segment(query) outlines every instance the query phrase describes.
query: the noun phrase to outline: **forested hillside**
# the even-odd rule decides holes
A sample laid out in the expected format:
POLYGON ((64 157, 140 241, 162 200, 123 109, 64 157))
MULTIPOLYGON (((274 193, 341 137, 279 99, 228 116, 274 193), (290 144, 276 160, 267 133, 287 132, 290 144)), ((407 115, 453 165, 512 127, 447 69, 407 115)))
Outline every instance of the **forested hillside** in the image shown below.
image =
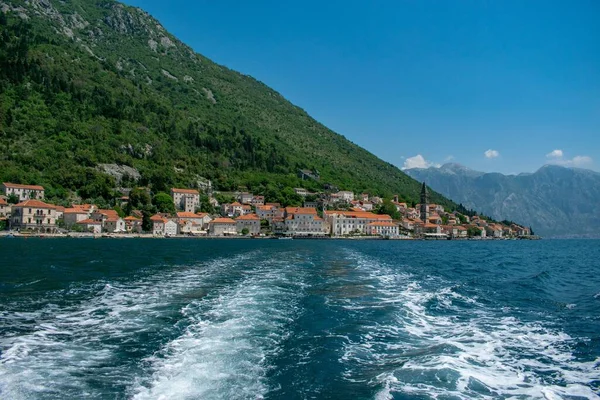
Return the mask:
MULTIPOLYGON (((118 186, 146 185, 155 191, 164 191, 173 186, 196 187, 200 178, 210 179, 217 190, 236 190, 243 187, 270 196, 286 187, 303 186, 317 191, 327 182, 344 189, 387 196, 397 192, 408 201, 418 201, 419 184, 399 170, 320 124, 269 87, 254 79, 216 64, 193 51, 170 34, 154 19, 143 11, 109 0, 75 0, 67 1, 30 0, 26 1, 0 1, 0 159, 0 180, 45 185, 49 199, 65 201, 76 194, 83 199, 112 199, 118 186), (142 176, 136 179, 127 175, 121 183, 99 169, 98 164, 116 164, 135 167, 142 176), (299 169, 317 170, 321 181, 300 181, 296 174, 299 169)), ((433 193, 432 200, 453 209, 453 203, 433 193)))

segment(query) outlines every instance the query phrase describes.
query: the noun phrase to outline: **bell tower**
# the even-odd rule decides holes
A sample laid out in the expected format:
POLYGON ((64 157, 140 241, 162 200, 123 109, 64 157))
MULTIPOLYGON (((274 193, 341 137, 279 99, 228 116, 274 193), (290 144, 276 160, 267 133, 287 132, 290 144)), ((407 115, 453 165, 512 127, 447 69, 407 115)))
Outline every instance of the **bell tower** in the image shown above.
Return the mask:
POLYGON ((429 218, 429 206, 428 202, 429 200, 428 195, 428 191, 425 182, 423 182, 422 186, 420 204, 420 214, 421 220, 425 223, 427 223, 429 218))

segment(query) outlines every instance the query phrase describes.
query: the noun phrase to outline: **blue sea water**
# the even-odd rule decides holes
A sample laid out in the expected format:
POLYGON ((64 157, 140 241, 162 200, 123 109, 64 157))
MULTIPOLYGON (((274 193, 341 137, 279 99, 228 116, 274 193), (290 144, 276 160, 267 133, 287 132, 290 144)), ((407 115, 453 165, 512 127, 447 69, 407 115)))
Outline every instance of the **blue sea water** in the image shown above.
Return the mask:
POLYGON ((600 241, 549 241, 423 242, 395 241, 142 240, 0 239, 0 399, 513 399, 597 399, 600 392, 600 241))

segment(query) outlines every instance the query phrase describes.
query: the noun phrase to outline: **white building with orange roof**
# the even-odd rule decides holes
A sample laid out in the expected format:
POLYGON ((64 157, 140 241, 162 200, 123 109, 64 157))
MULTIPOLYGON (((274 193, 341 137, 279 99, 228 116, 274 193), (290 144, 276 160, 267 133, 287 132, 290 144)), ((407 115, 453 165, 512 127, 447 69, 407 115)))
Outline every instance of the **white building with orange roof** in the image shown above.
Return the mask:
POLYGON ((10 225, 12 229, 29 229, 40 232, 51 233, 56 231, 56 206, 45 203, 39 200, 26 200, 12 206, 10 225))
POLYGON ((236 218, 236 229, 238 233, 242 233, 243 229, 248 229, 248 233, 251 235, 256 235, 260 233, 260 219, 257 214, 252 213, 250 214, 243 215, 236 218))
POLYGON ((277 218, 283 218, 284 214, 284 210, 282 210, 278 204, 268 204, 256 207, 256 213, 261 220, 267 220, 270 224, 274 222, 272 221, 277 218))
POLYGON ((324 220, 320 217, 319 217, 315 208, 301 207, 286 207, 284 215, 284 229, 282 233, 286 235, 311 236, 326 234, 324 220))
POLYGON ((218 236, 237 235, 237 226, 236 221, 230 218, 217 218, 209 222, 209 235, 214 236, 218 236))
POLYGON ((330 229, 331 234, 338 236, 353 233, 366 234, 368 224, 375 222, 392 222, 391 216, 375 214, 370 212, 362 211, 325 211, 324 215, 330 229))
POLYGON ((367 224, 366 233, 370 235, 376 235, 386 237, 395 237, 399 236, 399 225, 391 221, 378 221, 367 224))
POLYGON ((13 195, 17 197, 19 201, 24 201, 30 199, 44 200, 44 187, 37 185, 30 185, 16 184, 8 182, 2 182, 2 191, 7 197, 13 195))
POLYGON ((178 224, 174 221, 167 218, 159 214, 156 214, 150 218, 153 224, 153 236, 174 236, 178 234, 178 224))
POLYGON ((198 190, 190 189, 172 188, 171 193, 176 209, 182 210, 188 212, 195 212, 196 208, 200 206, 200 196, 198 190))
POLYGON ((101 221, 94 220, 90 218, 86 218, 88 219, 81 220, 77 222, 76 221, 76 225, 81 227, 81 228, 84 232, 88 232, 96 234, 102 233, 102 225, 103 225, 101 221))
POLYGON ((177 215, 178 222, 180 223, 185 220, 191 221, 192 224, 198 227, 198 231, 207 229, 208 224, 211 220, 209 213, 204 213, 178 212, 177 215))
POLYGON ((68 229, 79 222, 90 218, 91 212, 82 208, 66 208, 63 212, 63 220, 65 225, 68 229))
POLYGON ((129 216, 125 218, 124 219, 125 223, 127 232, 134 233, 141 233, 142 231, 142 226, 143 220, 134 216, 129 216))

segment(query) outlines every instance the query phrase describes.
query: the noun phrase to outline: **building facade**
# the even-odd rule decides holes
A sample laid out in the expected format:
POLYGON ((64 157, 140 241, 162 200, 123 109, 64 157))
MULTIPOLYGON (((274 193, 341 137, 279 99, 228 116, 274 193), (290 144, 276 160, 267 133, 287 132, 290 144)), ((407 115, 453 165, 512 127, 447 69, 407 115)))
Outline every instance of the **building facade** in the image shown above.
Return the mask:
POLYGON ((196 208, 200 206, 200 196, 198 191, 193 189, 186 189, 172 188, 171 193, 176 209, 182 210, 186 212, 195 212, 196 208))
POLYGON ((17 196, 17 197, 20 202, 30 199, 44 200, 44 187, 37 185, 29 185, 15 184, 7 182, 3 182, 2 185, 2 191, 7 197, 13 195, 17 196))
POLYGON ((27 200, 12 206, 12 211, 10 221, 11 228, 20 230, 24 229, 28 229, 39 232, 48 233, 55 233, 57 228, 56 221, 56 207, 53 205, 45 203, 39 200, 27 200))

